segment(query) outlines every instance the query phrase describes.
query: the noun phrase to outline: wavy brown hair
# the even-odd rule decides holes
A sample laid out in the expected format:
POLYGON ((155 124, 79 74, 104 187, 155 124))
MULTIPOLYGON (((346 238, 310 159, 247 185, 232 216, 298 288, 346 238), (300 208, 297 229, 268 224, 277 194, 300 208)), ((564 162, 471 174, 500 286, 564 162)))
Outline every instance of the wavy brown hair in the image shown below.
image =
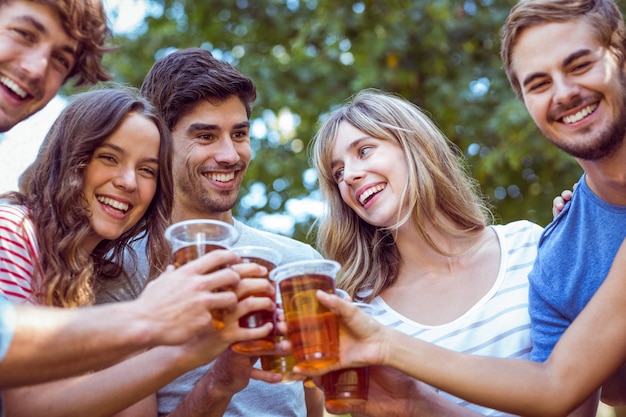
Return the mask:
MULTIPOLYGON (((112 32, 101 0, 27 0, 34 3, 41 4, 49 7, 57 12, 65 32, 78 43, 77 49, 74 55, 76 59, 75 64, 65 81, 75 78, 75 85, 78 86, 94 84, 100 81, 109 81, 111 77, 102 64, 102 59, 105 53, 115 50, 114 46, 107 44, 112 37, 112 32)), ((0 0, 0 6, 10 3, 14 0, 0 0)))
POLYGON ((438 246, 429 235, 426 224, 432 225, 447 236, 460 237, 480 232, 492 221, 492 215, 476 181, 468 173, 466 161, 458 149, 416 105, 398 96, 369 88, 360 92, 350 101, 331 113, 322 124, 312 142, 312 161, 318 173, 320 190, 327 209, 319 220, 317 235, 317 247, 323 255, 342 264, 341 277, 338 281, 338 286, 348 291, 353 298, 363 298, 368 302, 393 283, 399 272, 399 254, 392 234, 402 225, 409 221, 421 238, 435 251, 446 256, 454 256, 438 246), (364 221, 343 201, 331 167, 333 149, 341 122, 347 122, 367 135, 380 140, 391 141, 399 145, 405 154, 405 160, 408 167, 407 180, 403 194, 403 202, 398 209, 398 222, 388 229, 374 226, 364 221))
POLYGON ((173 192, 171 169, 172 140, 169 131, 151 104, 133 88, 110 88, 77 94, 56 120, 46 136, 36 159, 20 177, 20 191, 7 195, 10 202, 24 205, 29 209, 36 233, 43 276, 36 279, 33 284, 42 304, 63 307, 72 307, 93 303, 96 280, 118 276, 124 267, 124 250, 134 256, 131 243, 147 235, 147 253, 152 276, 163 270, 169 259, 169 246, 163 233, 169 223, 172 210, 173 192), (104 240, 89 254, 83 247, 83 240, 91 233, 90 216, 83 191, 85 169, 95 151, 122 123, 129 113, 139 114, 154 122, 160 132, 159 166, 156 193, 144 216, 135 225, 116 240, 104 240))
MULTIPOLYGON (((520 83, 512 67, 512 60, 513 50, 518 39, 524 30, 547 23, 560 23, 581 18, 586 18, 598 38, 618 59, 621 67, 626 53, 626 26, 619 8, 613 0, 524 0, 517 3, 511 10, 503 26, 501 33, 501 57, 507 77, 518 98, 522 101, 522 95, 520 83)), ((549 43, 544 46, 549 48, 549 43)))

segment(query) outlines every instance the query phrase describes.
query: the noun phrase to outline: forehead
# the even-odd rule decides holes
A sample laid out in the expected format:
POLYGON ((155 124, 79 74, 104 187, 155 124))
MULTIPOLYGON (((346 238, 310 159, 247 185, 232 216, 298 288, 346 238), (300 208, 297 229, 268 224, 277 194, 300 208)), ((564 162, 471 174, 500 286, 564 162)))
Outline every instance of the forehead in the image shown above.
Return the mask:
POLYGON ((332 138, 332 142, 333 152, 341 152, 345 151, 348 146, 353 142, 361 138, 367 137, 367 135, 359 129, 347 121, 343 120, 338 124, 335 138, 332 138))
POLYGON ((0 1, 0 16, 3 21, 32 25, 35 29, 56 42, 59 48, 75 50, 78 42, 67 33, 57 9, 51 5, 34 1, 13 0, 5 1, 0 1))
POLYGON ((189 126, 196 123, 208 124, 221 129, 227 129, 248 122, 248 118, 245 105, 237 96, 232 96, 224 100, 212 102, 208 101, 202 101, 195 105, 191 110, 181 117, 174 127, 174 131, 184 130, 189 126))
POLYGON ((159 152, 161 137, 157 126, 154 121, 142 114, 136 112, 132 112, 126 115, 117 129, 103 141, 103 144, 115 144, 122 148, 126 147, 131 148, 139 147, 141 145, 147 145, 151 147, 151 150, 156 150, 155 153, 159 152))
POLYGON ((530 73, 548 71, 554 67, 558 67, 570 56, 582 50, 594 51, 604 47, 596 31, 586 19, 581 18, 563 22, 555 22, 545 23, 525 29, 521 33, 514 44, 512 54, 512 69, 521 83, 530 73))

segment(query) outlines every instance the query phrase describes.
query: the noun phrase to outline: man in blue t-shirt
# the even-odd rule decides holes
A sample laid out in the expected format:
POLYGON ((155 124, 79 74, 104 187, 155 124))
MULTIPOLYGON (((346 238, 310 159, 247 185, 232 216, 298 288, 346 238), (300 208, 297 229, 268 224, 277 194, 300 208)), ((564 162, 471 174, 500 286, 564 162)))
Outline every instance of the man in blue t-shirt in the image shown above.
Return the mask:
MULTIPOLYGON (((515 4, 503 28, 501 53, 506 73, 513 88, 546 138, 576 159, 585 172, 581 178, 570 202, 563 211, 545 230, 539 243, 537 260, 530 275, 529 310, 531 315, 533 347, 531 359, 541 362, 545 360, 562 334, 581 311, 605 279, 614 257, 626 234, 626 73, 623 65, 626 48, 626 28, 620 11, 612 0, 537 1, 531 0, 515 4)), ((626 394, 622 381, 614 378, 603 385, 602 398, 607 403, 620 404, 626 394)), ((594 395, 573 414, 594 416, 598 397, 594 395)))

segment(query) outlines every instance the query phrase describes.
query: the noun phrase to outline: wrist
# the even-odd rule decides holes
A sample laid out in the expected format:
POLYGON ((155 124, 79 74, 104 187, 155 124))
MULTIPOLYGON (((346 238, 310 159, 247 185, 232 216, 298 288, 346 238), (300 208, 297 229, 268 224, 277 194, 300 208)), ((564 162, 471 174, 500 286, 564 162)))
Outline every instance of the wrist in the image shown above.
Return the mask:
POLYGON ((221 383, 219 379, 214 374, 211 367, 202 379, 202 383, 206 397, 211 399, 211 403, 215 404, 217 403, 228 404, 232 398, 238 391, 233 389, 230 389, 228 384, 221 383))
POLYGON ((387 327, 383 327, 381 330, 379 350, 378 358, 375 358, 373 364, 387 366, 395 367, 394 359, 397 359, 397 352, 394 352, 392 346, 398 346, 397 344, 401 342, 395 340, 399 332, 393 330, 387 327))
POLYGON ((98 305, 85 309, 83 314, 84 322, 92 322, 97 323, 97 328, 100 329, 100 333, 108 335, 109 339, 107 344, 113 348, 117 344, 119 348, 133 348, 137 350, 149 348, 159 344, 157 340, 158 331, 152 324, 152 320, 139 309, 135 301, 124 302, 98 305))

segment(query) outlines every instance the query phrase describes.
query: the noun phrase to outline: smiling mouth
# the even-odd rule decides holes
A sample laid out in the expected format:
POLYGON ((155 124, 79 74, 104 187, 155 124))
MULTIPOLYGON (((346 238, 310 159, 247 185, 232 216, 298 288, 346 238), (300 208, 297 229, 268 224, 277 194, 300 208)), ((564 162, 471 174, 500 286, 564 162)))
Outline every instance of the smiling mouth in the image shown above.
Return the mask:
POLYGON ((203 175, 207 178, 214 181, 226 183, 227 182, 234 180, 235 176, 235 172, 232 172, 228 173, 210 173, 203 175))
POLYGON ((386 186, 382 184, 380 184, 366 190, 359 196, 359 200, 360 204, 364 206, 372 197, 378 193, 386 188, 386 186))
POLYGON ((598 106, 598 102, 593 104, 589 105, 572 115, 566 116, 561 119, 563 123, 567 124, 571 124, 576 123, 595 111, 598 106))
POLYGON ((20 87, 14 82, 10 79, 4 76, 0 76, 0 83, 3 85, 11 92, 20 99, 25 99, 28 95, 28 93, 20 87))
POLYGON ((125 213, 129 210, 130 207, 128 203, 124 203, 107 197, 101 196, 97 196, 97 201, 108 206, 112 207, 112 208, 122 212, 125 213))

